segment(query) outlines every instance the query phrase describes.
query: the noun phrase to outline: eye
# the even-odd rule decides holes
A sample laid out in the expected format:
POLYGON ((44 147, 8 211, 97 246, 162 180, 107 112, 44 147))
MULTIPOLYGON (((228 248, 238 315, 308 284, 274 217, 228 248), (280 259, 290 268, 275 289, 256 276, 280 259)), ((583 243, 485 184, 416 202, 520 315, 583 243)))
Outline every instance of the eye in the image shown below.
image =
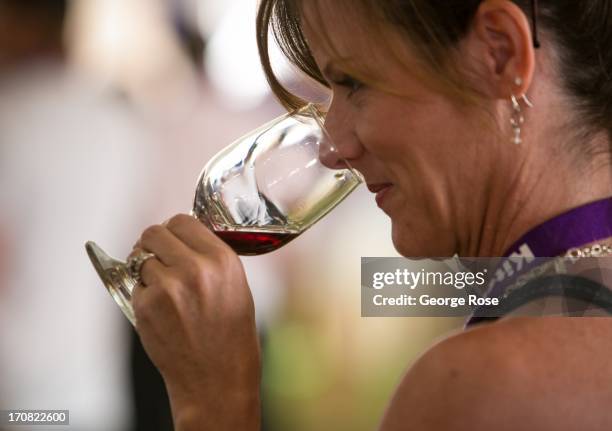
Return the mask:
POLYGON ((344 75, 339 79, 333 80, 332 82, 337 85, 348 89, 349 91, 348 96, 350 97, 364 86, 364 84, 358 80, 348 75, 344 75))

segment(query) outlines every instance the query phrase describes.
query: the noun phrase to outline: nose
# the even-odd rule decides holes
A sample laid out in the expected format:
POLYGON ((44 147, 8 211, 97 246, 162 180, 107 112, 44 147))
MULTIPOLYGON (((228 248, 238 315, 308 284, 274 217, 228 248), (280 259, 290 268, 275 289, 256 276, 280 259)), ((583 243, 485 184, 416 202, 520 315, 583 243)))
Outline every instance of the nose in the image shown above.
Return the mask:
POLYGON ((324 120, 324 125, 327 136, 320 145, 319 156, 321 163, 331 169, 346 169, 347 165, 361 156, 363 149, 358 140, 355 131, 355 126, 348 110, 332 100, 324 120))

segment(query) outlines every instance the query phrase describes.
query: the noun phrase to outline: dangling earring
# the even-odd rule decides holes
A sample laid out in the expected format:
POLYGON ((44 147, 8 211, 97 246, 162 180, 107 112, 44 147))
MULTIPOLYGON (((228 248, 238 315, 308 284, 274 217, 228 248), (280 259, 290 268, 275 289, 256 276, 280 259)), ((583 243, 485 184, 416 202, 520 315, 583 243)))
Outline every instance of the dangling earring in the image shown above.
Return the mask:
MULTIPOLYGON (((522 133, 521 127, 525 120, 523 115, 521 106, 516 96, 512 94, 511 99, 513 112, 510 119, 510 123, 513 129, 513 133, 512 142, 517 145, 522 143, 521 131, 522 133)), ((527 107, 532 108, 533 104, 529 100, 525 94, 519 97, 523 100, 527 107)), ((515 84, 518 86, 522 85, 523 81, 519 76, 515 80, 515 84)))
POLYGON ((512 95, 511 98, 513 113, 510 119, 510 121, 513 131, 513 135, 512 142, 517 145, 522 144, 521 131, 521 126, 524 122, 524 117, 519 103, 514 95, 512 95))

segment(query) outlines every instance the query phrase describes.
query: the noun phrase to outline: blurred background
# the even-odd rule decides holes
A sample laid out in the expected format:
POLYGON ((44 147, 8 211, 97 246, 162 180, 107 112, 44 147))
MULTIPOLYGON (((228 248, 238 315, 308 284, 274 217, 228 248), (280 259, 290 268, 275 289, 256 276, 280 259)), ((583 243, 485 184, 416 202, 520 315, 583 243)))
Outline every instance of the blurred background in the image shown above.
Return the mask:
MULTIPOLYGON (((82 248, 87 239, 96 239, 113 255, 126 256, 142 230, 179 212, 189 212, 197 177, 207 159, 239 136, 283 112, 270 93, 259 65, 254 34, 256 0, 0 0, 0 409, 70 409, 70 430, 136 431, 172 430, 170 412, 161 379, 141 348, 137 336, 100 283, 82 248)), ((243 259, 255 299, 264 356, 264 430, 374 430, 390 396, 406 368, 434 341, 460 327, 461 321, 452 319, 360 318, 360 256, 394 256, 388 220, 375 206, 373 196, 362 187, 326 218, 294 242, 269 255, 243 259)), ((273 53, 277 70, 289 87, 326 97, 284 62, 279 53, 273 53)))

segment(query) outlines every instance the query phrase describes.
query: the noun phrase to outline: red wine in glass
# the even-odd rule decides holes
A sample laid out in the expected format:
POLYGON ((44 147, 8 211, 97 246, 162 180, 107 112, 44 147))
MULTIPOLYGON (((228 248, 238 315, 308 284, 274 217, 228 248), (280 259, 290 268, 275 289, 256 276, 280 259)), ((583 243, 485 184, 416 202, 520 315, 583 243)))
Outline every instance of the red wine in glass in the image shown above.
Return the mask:
POLYGON ((250 230, 217 230, 213 232, 225 242, 238 254, 248 256, 259 255, 273 251, 281 247, 297 237, 300 234, 293 232, 272 231, 250 230))

